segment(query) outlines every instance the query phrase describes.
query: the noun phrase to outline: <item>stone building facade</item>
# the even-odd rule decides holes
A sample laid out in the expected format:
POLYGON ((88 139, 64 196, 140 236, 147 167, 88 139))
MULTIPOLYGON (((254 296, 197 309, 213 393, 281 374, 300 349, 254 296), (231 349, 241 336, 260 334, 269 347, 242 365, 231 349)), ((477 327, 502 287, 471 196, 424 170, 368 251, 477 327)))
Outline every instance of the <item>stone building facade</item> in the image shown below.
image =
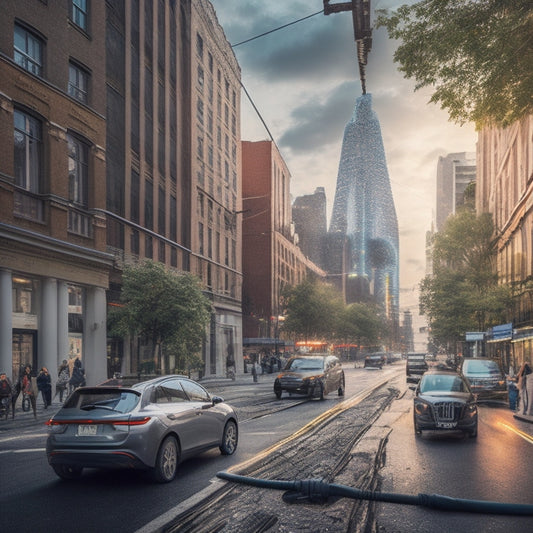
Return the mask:
POLYGON ((33 2, 7 0, 2 3, 0 27, 0 367, 16 380, 20 365, 47 366, 55 380, 57 365, 64 359, 80 358, 86 370, 88 382, 94 384, 106 378, 106 294, 113 257, 106 252, 106 217, 99 210, 105 207, 106 152, 105 112, 105 3, 93 2, 89 11, 85 2, 33 2))
MULTIPOLYGON (((510 348, 509 358, 517 365, 526 360, 532 360, 533 354, 533 116, 530 115, 506 128, 484 127, 478 134, 477 162, 476 209, 478 213, 487 212, 492 214, 497 234, 497 269, 501 283, 510 284, 517 298, 513 313, 509 318, 514 330, 510 348)), ((500 350, 506 347, 504 342, 501 346, 495 345, 494 350, 500 350)))

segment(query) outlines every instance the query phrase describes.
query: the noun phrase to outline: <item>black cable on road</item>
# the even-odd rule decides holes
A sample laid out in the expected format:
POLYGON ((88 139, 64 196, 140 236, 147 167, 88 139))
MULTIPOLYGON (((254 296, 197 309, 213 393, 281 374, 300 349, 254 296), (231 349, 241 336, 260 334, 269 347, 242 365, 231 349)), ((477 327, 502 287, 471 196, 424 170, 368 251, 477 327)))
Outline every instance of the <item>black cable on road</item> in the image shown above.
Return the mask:
POLYGON ((533 505, 527 504, 515 504, 454 498, 435 494, 425 494, 411 495, 366 491, 342 485, 328 483, 318 479, 312 479, 292 481, 265 480, 232 474, 225 472, 218 472, 217 477, 230 481, 262 488, 274 489, 287 491, 283 496, 284 501, 288 503, 322 503, 332 496, 339 496, 354 499, 395 503, 421 506, 446 511, 507 515, 533 516, 533 505))

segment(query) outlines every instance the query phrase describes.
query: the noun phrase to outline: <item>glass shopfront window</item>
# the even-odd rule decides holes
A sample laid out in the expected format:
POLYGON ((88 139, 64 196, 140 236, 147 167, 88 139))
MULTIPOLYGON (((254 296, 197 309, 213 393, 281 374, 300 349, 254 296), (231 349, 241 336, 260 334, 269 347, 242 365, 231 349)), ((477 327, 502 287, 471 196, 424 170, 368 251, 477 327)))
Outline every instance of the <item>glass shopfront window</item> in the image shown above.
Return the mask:
POLYGON ((68 321, 69 358, 73 360, 78 357, 82 361, 83 349, 83 318, 85 299, 85 292, 84 288, 78 286, 70 285, 68 287, 68 321))

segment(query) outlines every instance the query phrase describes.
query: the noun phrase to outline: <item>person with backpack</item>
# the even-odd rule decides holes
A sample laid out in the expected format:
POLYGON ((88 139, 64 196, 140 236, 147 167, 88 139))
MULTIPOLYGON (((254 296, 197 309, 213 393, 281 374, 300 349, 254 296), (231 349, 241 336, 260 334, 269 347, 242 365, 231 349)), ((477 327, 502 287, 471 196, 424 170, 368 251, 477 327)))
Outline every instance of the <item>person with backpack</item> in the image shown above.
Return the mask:
POLYGON ((85 372, 82 366, 82 364, 79 358, 76 358, 73 366, 72 375, 69 381, 70 391, 71 392, 77 388, 85 385, 86 381, 85 380, 85 372))
POLYGON ((68 363, 65 358, 62 363, 58 369, 58 379, 56 383, 56 390, 54 398, 59 394, 59 399, 62 404, 63 400, 63 396, 66 392, 70 379, 70 375, 68 363))

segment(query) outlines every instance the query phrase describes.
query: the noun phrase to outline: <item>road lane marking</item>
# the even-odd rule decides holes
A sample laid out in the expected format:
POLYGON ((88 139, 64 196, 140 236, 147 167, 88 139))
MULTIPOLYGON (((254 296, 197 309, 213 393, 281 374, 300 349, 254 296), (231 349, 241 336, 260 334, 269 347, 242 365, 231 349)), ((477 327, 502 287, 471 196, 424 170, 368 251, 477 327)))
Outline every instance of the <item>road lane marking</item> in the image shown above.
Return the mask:
POLYGON ((513 426, 509 424, 503 422, 499 422, 500 425, 506 429, 514 433, 522 438, 527 442, 531 444, 533 444, 533 436, 529 435, 528 433, 524 432, 513 426))

